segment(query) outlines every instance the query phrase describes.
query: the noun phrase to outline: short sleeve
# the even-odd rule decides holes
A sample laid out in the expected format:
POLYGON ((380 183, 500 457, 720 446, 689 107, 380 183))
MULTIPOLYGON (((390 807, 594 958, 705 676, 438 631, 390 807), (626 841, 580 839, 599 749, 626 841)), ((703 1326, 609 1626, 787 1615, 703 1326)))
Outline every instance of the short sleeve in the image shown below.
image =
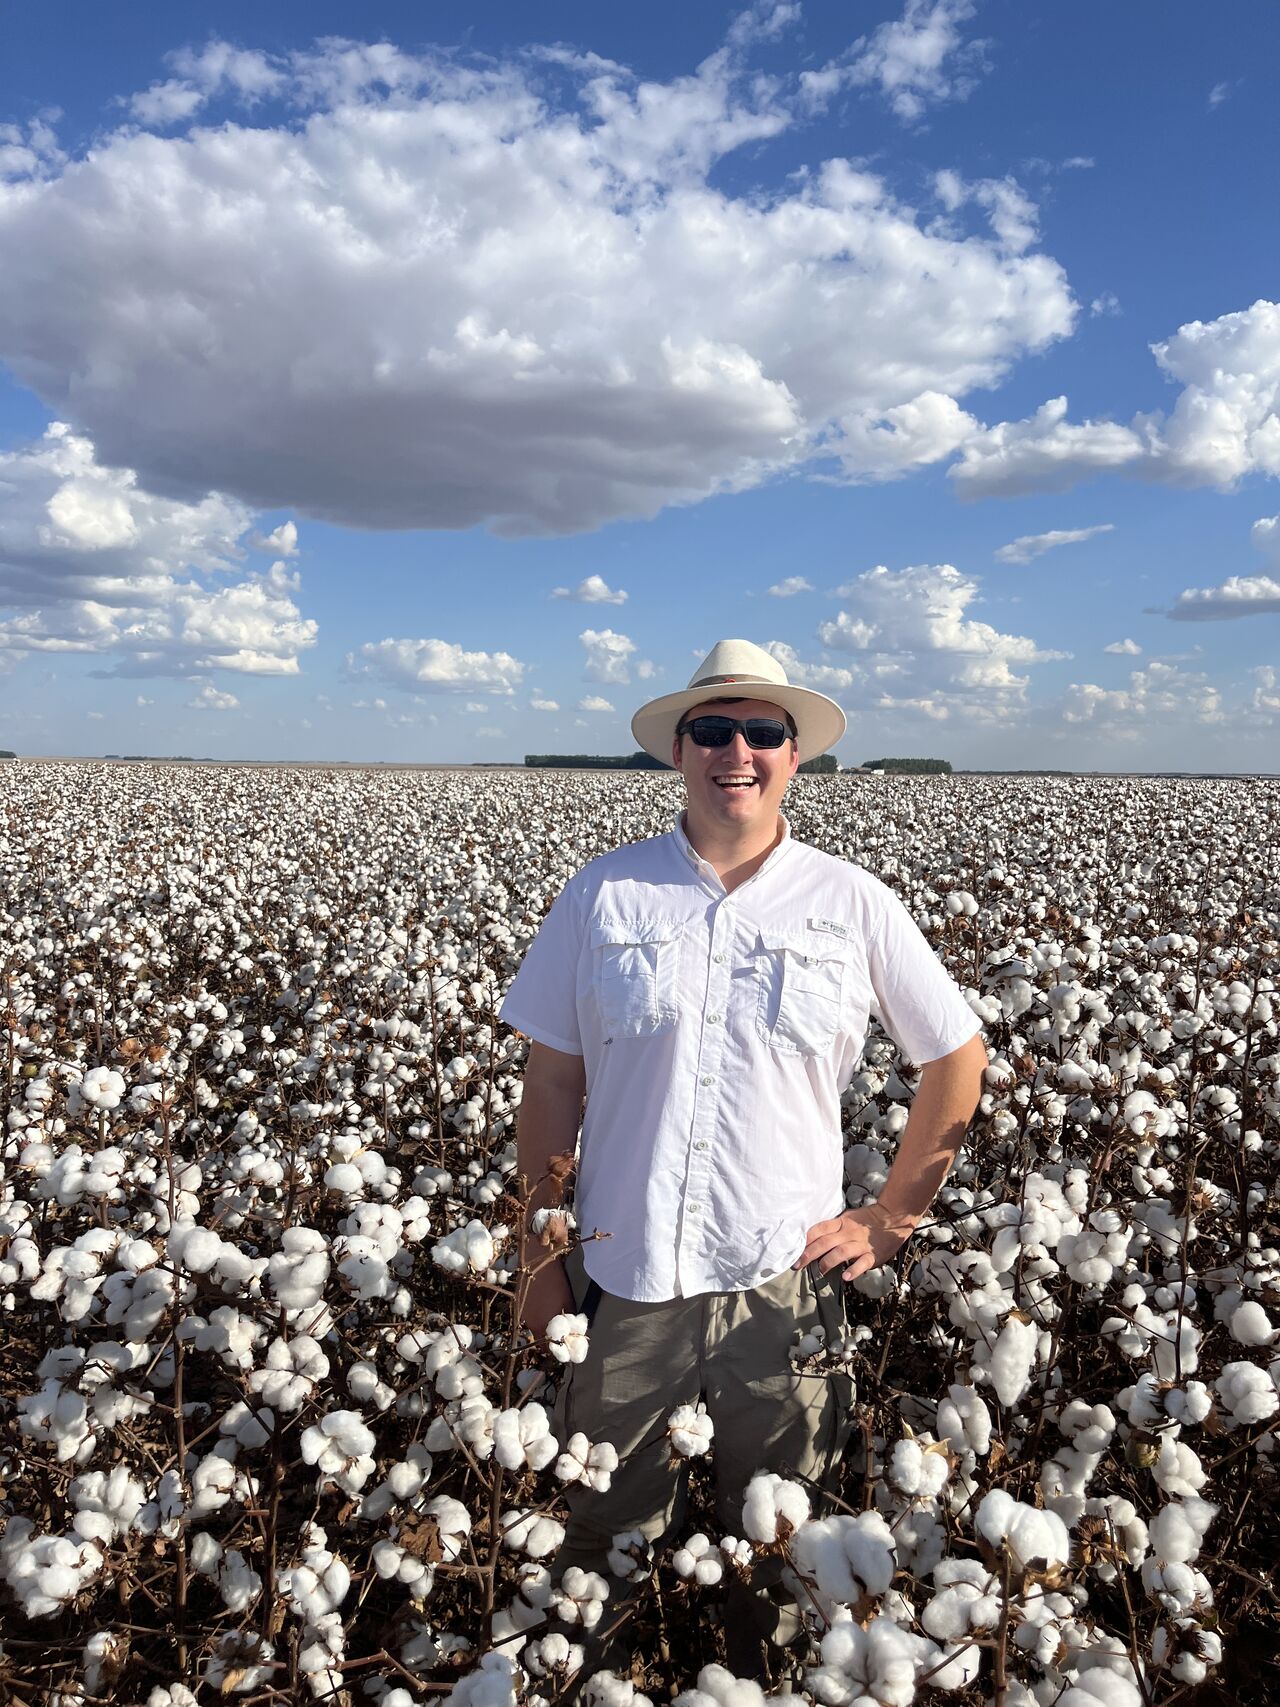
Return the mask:
POLYGON ((581 910, 568 884, 543 920, 504 999, 499 1014, 500 1020, 538 1042, 568 1054, 583 1055, 577 1012, 577 982, 582 940, 581 910))
POLYGON ((881 921, 869 948, 869 971, 882 1021, 901 1050, 918 1067, 953 1052, 981 1030, 979 1020, 899 898, 885 886, 881 900, 881 921))

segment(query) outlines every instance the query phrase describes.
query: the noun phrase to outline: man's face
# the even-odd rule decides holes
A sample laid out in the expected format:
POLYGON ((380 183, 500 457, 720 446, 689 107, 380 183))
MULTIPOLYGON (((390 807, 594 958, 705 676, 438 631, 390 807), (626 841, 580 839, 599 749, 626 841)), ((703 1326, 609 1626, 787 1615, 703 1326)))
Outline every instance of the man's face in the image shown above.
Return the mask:
MULTIPOLYGON (((774 828, 783 793, 798 764, 797 746, 789 738, 777 749, 752 749, 739 729, 726 747, 708 748, 697 745, 689 733, 673 741, 673 763, 685 777, 692 819, 710 826, 774 828)), ((723 715, 740 721, 758 716, 786 722, 786 712, 766 700, 704 702, 681 715, 682 724, 699 715, 723 715)))

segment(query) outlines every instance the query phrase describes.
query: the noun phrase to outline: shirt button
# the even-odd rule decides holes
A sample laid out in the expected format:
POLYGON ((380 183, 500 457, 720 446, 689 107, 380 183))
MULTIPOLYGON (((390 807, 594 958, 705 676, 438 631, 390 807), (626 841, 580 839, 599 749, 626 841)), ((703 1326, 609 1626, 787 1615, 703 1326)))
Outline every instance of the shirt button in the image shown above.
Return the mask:
POLYGON ((706 1141, 699 1140, 694 1142, 694 1150, 705 1151, 708 1147, 706 1141))
POLYGON ((701 1077, 700 1083, 703 1087, 711 1087, 715 1082, 714 1075, 706 1074, 701 1077))
POLYGON ((687 1207, 690 1214, 697 1214, 700 1209, 700 1205, 696 1203, 691 1203, 687 1205, 687 1207))
POLYGON ((707 1019, 708 1023, 714 1025, 720 1023, 721 1015, 715 1011, 707 1015, 707 1019))
POLYGON ((721 964, 724 962, 725 958, 724 954, 720 953, 716 953, 713 957, 715 964, 721 964))

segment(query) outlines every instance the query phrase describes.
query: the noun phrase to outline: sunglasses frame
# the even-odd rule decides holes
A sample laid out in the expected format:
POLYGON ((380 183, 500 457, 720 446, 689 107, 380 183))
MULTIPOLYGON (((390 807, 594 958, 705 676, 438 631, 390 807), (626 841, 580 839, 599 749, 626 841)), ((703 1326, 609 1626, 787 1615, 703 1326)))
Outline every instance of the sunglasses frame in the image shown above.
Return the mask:
POLYGON ((676 731, 677 736, 689 735, 695 744, 710 750, 727 746, 740 731, 752 751, 778 751, 789 740, 797 739, 794 730, 782 719, 759 717, 736 719, 720 714, 705 713, 678 724, 676 731), (693 732, 697 723, 713 722, 730 727, 723 741, 701 742, 693 732), (773 745, 759 743, 751 738, 750 727, 762 725, 782 731, 782 738, 773 745))

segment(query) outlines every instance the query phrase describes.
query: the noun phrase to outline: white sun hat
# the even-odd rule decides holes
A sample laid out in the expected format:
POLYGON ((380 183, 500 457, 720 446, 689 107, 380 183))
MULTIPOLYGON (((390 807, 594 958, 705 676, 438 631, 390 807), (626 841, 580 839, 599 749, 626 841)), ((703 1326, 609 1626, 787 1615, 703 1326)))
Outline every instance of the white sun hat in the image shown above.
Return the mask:
POLYGON ((800 762, 823 753, 842 737, 848 722, 839 704, 817 691, 790 684, 783 666, 766 650, 744 639, 725 639, 718 642, 696 670, 686 690, 655 698, 639 708, 632 719, 631 730, 639 746, 653 757, 669 765, 676 726, 689 708, 720 699, 750 699, 770 702, 791 715, 796 727, 800 762))

